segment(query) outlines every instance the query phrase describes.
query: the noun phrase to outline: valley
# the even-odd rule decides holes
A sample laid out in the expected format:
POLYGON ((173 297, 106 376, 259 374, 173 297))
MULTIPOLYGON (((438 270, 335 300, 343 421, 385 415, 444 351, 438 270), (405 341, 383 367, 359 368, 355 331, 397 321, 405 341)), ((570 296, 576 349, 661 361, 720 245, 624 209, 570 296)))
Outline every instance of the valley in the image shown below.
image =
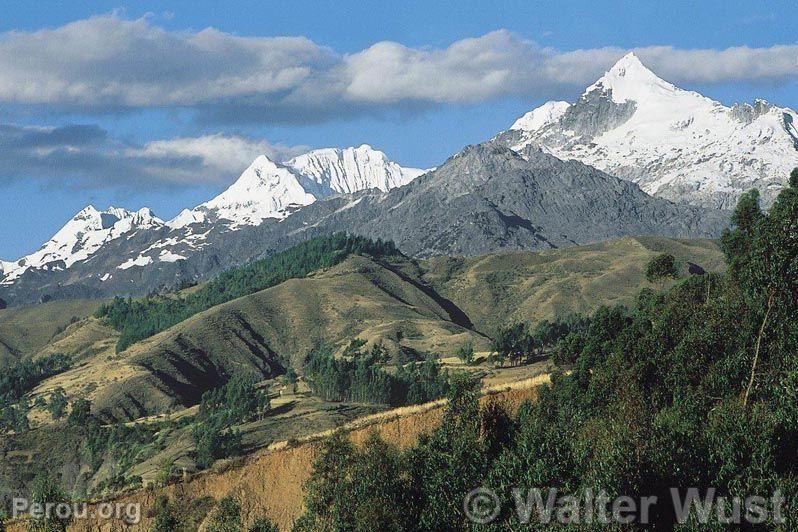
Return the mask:
MULTIPOLYGON (((385 369, 437 359, 442 372, 467 371, 488 386, 507 386, 553 368, 548 353, 522 365, 492 362, 493 338, 508 323, 537 323, 578 313, 589 314, 601 305, 633 304, 640 289, 652 285, 645 277, 645 267, 657 254, 670 253, 678 260, 680 277, 688 277, 688 264, 699 264, 708 271, 721 271, 726 267, 717 245, 712 241, 629 237, 598 244, 538 252, 509 252, 472 258, 442 257, 419 261, 397 253, 380 257, 353 253, 335 264, 213 306, 119 350, 120 333, 100 316, 102 301, 64 301, 0 311, 0 333, 10 343, 21 319, 37 323, 56 312, 74 312, 76 317, 39 333, 18 356, 25 361, 60 354, 70 358, 69 368, 37 384, 30 392, 29 432, 2 437, 6 461, 0 477, 8 494, 23 489, 36 476, 33 466, 41 456, 49 456, 68 493, 96 496, 163 482, 182 471, 198 471, 191 432, 202 394, 223 384, 235 373, 252 374, 270 401, 267 416, 235 424, 241 438, 239 454, 272 447, 276 442, 298 440, 389 408, 384 404, 321 400, 303 377, 307 357, 323 343, 340 357, 351 358, 352 353, 378 351, 385 369), (87 455, 84 449, 85 428, 63 419, 55 420, 46 406, 57 393, 72 407, 80 400, 90 401, 91 415, 108 427, 123 423, 143 431, 134 449, 87 455), (474 362, 468 365, 456 355, 464 348, 474 350, 474 362), (285 379, 288 372, 300 375, 295 385, 285 379)), ((199 296, 213 285, 194 286, 167 297, 166 301, 199 296)), ((301 251, 291 251, 292 264, 302 263, 301 251)))

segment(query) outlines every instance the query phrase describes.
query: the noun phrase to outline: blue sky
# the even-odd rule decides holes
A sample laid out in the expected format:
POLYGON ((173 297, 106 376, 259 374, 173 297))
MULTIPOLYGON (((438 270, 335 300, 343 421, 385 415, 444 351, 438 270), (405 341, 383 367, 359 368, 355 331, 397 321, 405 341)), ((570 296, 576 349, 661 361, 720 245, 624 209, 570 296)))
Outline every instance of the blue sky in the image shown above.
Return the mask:
POLYGON ((783 106, 798 107, 796 32, 798 13, 793 2, 708 1, 700 2, 347 2, 194 2, 6 2, 0 25, 0 234, 0 258, 11 260, 34 250, 87 202, 103 209, 111 204, 133 209, 148 205, 164 219, 207 199, 233 181, 256 151, 283 159, 306 148, 371 144, 402 164, 420 167, 434 166, 467 144, 478 142, 507 127, 519 115, 550 98, 571 100, 627 50, 636 49, 645 63, 668 80, 728 103, 761 97, 783 106))

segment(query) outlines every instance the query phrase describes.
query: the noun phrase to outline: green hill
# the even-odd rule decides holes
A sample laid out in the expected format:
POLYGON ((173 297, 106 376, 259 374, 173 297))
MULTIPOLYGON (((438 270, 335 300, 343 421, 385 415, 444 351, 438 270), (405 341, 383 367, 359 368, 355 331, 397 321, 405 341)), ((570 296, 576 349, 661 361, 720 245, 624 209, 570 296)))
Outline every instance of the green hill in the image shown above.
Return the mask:
MULTIPOLYGON (((113 349, 118 333, 94 319, 76 324, 43 351, 69 353, 82 362, 64 374, 41 385, 41 393, 61 385, 71 397, 87 396, 104 418, 129 419, 197 404, 201 393, 222 383, 235 372, 246 371, 265 379, 282 373, 290 366, 300 372, 307 353, 320 342, 331 343, 340 353, 354 338, 366 342, 367 349, 379 342, 393 358, 407 359, 427 353, 451 357, 463 343, 470 342, 478 352, 489 349, 489 338, 502 325, 518 322, 530 323, 575 312, 590 312, 602 304, 631 303, 641 288, 648 286, 644 273, 647 262, 658 253, 671 252, 684 270, 688 261, 710 270, 724 269, 722 256, 714 242, 705 240, 681 241, 664 238, 624 238, 603 243, 552 251, 491 254, 474 259, 442 258, 419 262, 396 256, 382 260, 354 255, 333 266, 218 305, 196 314, 116 355, 113 349)), ((207 285, 194 290, 189 297, 207 291, 207 285)))
POLYGON ((102 301, 84 300, 60 300, 34 306, 10 308, 0 310, 0 369, 19 360, 33 355, 42 349, 49 343, 73 321, 84 318, 90 315, 101 305, 102 301))
POLYGON ((123 364, 131 368, 131 378, 114 382, 97 395, 95 406, 106 417, 131 418, 197 403, 201 393, 225 381, 234 372, 251 372, 264 379, 283 373, 290 365, 300 371, 306 354, 321 342, 330 343, 342 350, 355 338, 365 341, 367 347, 379 343, 394 357, 406 358, 427 352, 450 354, 467 341, 484 351, 490 345, 487 338, 456 323, 442 305, 422 289, 421 281, 395 272, 389 266, 363 256, 352 256, 336 266, 302 279, 292 279, 271 288, 213 307, 127 349, 123 354, 123 364))
MULTIPOLYGON (((683 272, 688 261, 713 271, 725 268, 718 247, 711 241, 679 241, 662 238, 627 238, 593 245, 550 251, 494 254, 472 259, 448 258, 417 262, 395 254, 378 257, 347 253, 313 271, 298 271, 284 279, 269 277, 266 288, 254 291, 265 276, 243 276, 237 270, 209 283, 174 294, 136 301, 126 301, 125 305, 176 303, 207 302, 208 286, 226 301, 186 316, 162 330, 118 352, 120 332, 102 318, 86 317, 98 308, 100 302, 64 301, 0 312, 0 335, 14 346, 13 358, 40 358, 62 352, 71 358, 70 368, 39 383, 29 395, 33 408, 28 417, 33 430, 11 437, 0 437, 9 450, 20 449, 43 457, 58 452, 60 461, 76 469, 88 465, 67 448, 53 450, 36 438, 49 439, 52 432, 67 434, 63 421, 55 425, 47 409, 35 406, 39 399, 48 400, 61 388, 71 405, 78 399, 90 400, 93 413, 105 422, 138 420, 149 424, 168 412, 171 425, 140 454, 125 451, 120 458, 107 455, 105 465, 94 465, 88 488, 94 490, 113 477, 121 459, 128 474, 155 478, 165 461, 177 457, 181 467, 195 467, 190 429, 180 423, 191 419, 203 392, 223 385, 234 373, 252 373, 273 396, 287 389, 279 377, 291 367, 301 375, 307 354, 322 342, 341 355, 354 340, 366 351, 379 344, 386 352, 386 370, 392 371, 394 361, 421 359, 429 353, 464 368, 451 358, 463 344, 471 344, 477 353, 491 349, 490 337, 499 326, 521 321, 529 323, 574 312, 588 312, 603 304, 632 303, 641 288, 654 285, 645 280, 645 265, 659 252, 673 253, 683 272), (227 291, 222 279, 240 279, 237 290, 227 291), (73 315, 85 317, 71 324, 73 315)), ((280 395, 275 412, 244 432, 246 449, 262 447, 277 438, 291 438, 353 418, 381 407, 362 403, 332 403, 313 396, 303 380, 299 394, 280 395)), ((466 369, 481 377, 507 380, 523 375, 527 367, 496 369, 484 363, 466 369)), ((12 468, 0 472, 0 485, 17 485, 12 468)), ((81 486, 82 478, 66 476, 64 486, 81 486)), ((70 445, 79 445, 82 432, 74 426, 70 445)))
POLYGON ((677 259, 681 276, 687 276, 687 262, 695 263, 708 271, 721 271, 725 269, 724 256, 713 240, 680 240, 658 237, 627 237, 596 244, 537 252, 516 252, 491 254, 471 259, 440 257, 422 263, 423 277, 442 295, 456 304, 482 333, 493 335, 498 328, 509 323, 531 323, 573 313, 590 313, 603 304, 631 305, 641 288, 652 285, 645 280, 645 266, 656 254, 669 253, 677 259))

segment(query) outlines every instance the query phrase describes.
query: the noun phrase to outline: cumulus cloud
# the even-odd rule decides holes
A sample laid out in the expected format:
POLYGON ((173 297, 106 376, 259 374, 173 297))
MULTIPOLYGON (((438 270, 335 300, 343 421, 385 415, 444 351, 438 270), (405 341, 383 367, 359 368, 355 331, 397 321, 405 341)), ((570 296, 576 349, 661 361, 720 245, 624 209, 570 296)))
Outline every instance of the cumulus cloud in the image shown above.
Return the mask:
MULTIPOLYGON (((221 121, 311 122, 409 106, 475 102, 511 95, 530 97, 552 96, 565 88, 585 87, 628 50, 613 47, 568 51, 542 47, 503 29, 456 42, 445 48, 412 48, 396 42, 380 42, 356 53, 342 54, 302 37, 240 37, 209 28, 197 32, 164 30, 147 18, 128 20, 114 14, 88 18, 56 28, 30 32, 12 31, 0 36, 0 102, 77 109, 93 112, 150 108, 190 108, 203 117, 221 121)), ((798 75, 798 45, 783 45, 764 48, 735 47, 722 50, 682 50, 664 46, 638 48, 638 55, 656 72, 672 81, 711 83, 793 81, 798 75)))
POLYGON ((153 160, 178 158, 195 159, 206 169, 205 174, 224 180, 231 175, 247 167, 258 155, 265 155, 274 161, 285 161, 310 150, 308 146, 286 146, 282 144, 272 144, 263 140, 250 139, 238 136, 227 136, 219 134, 197 137, 184 137, 166 140, 152 141, 140 148, 134 148, 127 151, 128 156, 145 158, 153 160))
POLYGON ((96 125, 70 125, 58 127, 43 127, 0 124, 0 182, 27 179, 47 180, 78 186, 102 187, 181 186, 229 183, 259 155, 264 154, 273 159, 282 161, 305 151, 306 147, 291 147, 238 136, 211 135, 193 138, 180 138, 153 141, 141 146, 123 142, 110 136, 106 131, 96 125))

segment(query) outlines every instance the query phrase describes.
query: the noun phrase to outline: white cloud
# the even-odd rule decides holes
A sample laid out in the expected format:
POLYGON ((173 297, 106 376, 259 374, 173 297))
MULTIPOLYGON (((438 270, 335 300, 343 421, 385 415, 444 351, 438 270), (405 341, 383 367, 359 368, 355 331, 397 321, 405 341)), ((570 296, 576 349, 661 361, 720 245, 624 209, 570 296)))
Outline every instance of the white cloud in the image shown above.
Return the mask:
POLYGON ((305 147, 291 147, 238 136, 213 135, 193 138, 184 137, 150 142, 142 146, 127 144, 109 136, 105 130, 93 125, 71 125, 56 127, 22 126, 10 124, 0 124, 0 183, 13 180, 36 179, 79 186, 103 187, 176 186, 188 186, 208 184, 225 184, 231 182, 259 155, 264 154, 276 160, 285 160, 305 151, 305 147))
MULTIPOLYGON (((412 105, 433 105, 443 103, 472 103, 510 95, 533 97, 553 96, 565 88, 586 87, 628 50, 613 47, 567 51, 543 47, 505 30, 455 42, 445 48, 412 48, 396 42, 380 42, 353 54, 342 54, 302 37, 240 37, 209 28, 197 32, 164 30, 147 17, 130 21, 113 14, 77 21, 60 27, 32 32, 13 31, 0 35, 0 102, 100 112, 123 109, 162 108, 190 108, 202 117, 228 121, 315 121, 412 105)), ((782 82, 798 78, 798 45, 781 45, 762 48, 735 47, 722 50, 703 49, 681 50, 666 46, 643 47, 635 50, 648 66, 670 81, 707 83, 782 82)))
POLYGON ((436 102, 473 102, 513 92, 523 92, 528 84, 533 82, 537 66, 546 61, 547 53, 533 44, 519 39, 509 32, 501 30, 477 38, 460 40, 443 50, 423 50, 409 48, 395 42, 380 42, 361 52, 345 58, 348 97, 356 101, 393 103, 405 100, 414 100, 436 102))
POLYGON ((160 140, 149 142, 141 148, 129 149, 127 153, 131 156, 158 160, 178 158, 198 158, 207 175, 213 180, 226 183, 231 176, 243 170, 259 155, 265 155, 274 161, 284 161, 310 150, 305 146, 290 147, 280 144, 272 144, 263 140, 250 139, 238 136, 226 136, 219 134, 197 137, 184 137, 166 140, 160 140))

